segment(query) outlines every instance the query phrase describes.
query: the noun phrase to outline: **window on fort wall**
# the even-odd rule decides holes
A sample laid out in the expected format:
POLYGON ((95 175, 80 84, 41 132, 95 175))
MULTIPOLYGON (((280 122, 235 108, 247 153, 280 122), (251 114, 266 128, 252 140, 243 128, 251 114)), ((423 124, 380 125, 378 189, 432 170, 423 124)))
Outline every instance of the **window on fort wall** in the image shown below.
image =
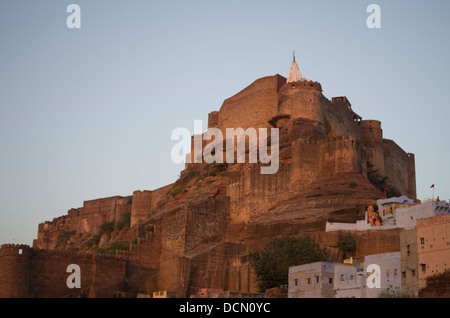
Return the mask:
POLYGON ((19 255, 22 255, 23 251, 22 249, 19 249, 18 252, 19 255))

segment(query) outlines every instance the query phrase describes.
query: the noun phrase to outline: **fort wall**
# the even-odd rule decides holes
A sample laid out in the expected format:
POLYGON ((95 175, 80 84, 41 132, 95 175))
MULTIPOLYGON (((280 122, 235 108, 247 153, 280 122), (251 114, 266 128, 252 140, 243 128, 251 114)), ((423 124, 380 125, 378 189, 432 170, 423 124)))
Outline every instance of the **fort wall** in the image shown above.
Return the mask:
POLYGON ((322 91, 321 85, 316 82, 301 81, 289 83, 281 87, 278 96, 278 107, 277 115, 288 115, 292 118, 302 118, 312 120, 325 125, 326 114, 324 114, 324 110, 321 103, 322 91))
POLYGON ((43 249, 53 249, 57 247, 60 242, 58 236, 62 231, 74 232, 75 230, 77 234, 88 233, 93 234, 97 233, 101 224, 105 222, 109 222, 117 220, 121 220, 123 213, 131 211, 131 196, 126 197, 116 196, 111 197, 85 201, 82 208, 73 209, 69 210, 67 215, 55 218, 51 221, 49 221, 39 224, 37 238, 33 242, 33 247, 43 249))
POLYGON ((367 161, 374 166, 374 168, 381 177, 386 177, 383 145, 383 138, 381 126, 381 122, 376 120, 364 120, 360 122, 361 132, 361 142, 364 146, 366 150, 367 161))
POLYGON ((339 97, 334 97, 331 102, 323 96, 321 102, 325 110, 326 116, 326 126, 330 137, 345 136, 351 136, 357 140, 360 141, 362 137, 360 124, 361 122, 360 117, 356 114, 355 114, 351 108, 351 104, 345 96, 339 97))
POLYGON ((411 153, 407 153, 407 167, 408 179, 407 196, 410 198, 416 199, 417 197, 416 186, 416 182, 415 161, 415 155, 411 153))
MULTIPOLYGON (((380 121, 363 121, 351 108, 350 103, 345 96, 329 100, 323 96, 320 83, 305 81, 286 84, 286 79, 278 74, 258 79, 240 92, 224 101, 220 110, 208 114, 208 128, 219 127, 225 136, 226 128, 280 128, 280 164, 277 174, 261 174, 259 165, 244 163, 229 170, 229 182, 226 186, 215 185, 213 190, 220 189, 209 197, 199 192, 185 200, 178 197, 163 207, 159 204, 164 201, 173 184, 151 191, 135 191, 132 196, 124 197, 119 196, 86 201, 81 208, 69 210, 68 214, 39 225, 38 237, 32 250, 25 246, 5 246, 0 249, 0 283, 7 287, 1 293, 7 297, 73 297, 83 289, 88 295, 100 297, 110 295, 126 275, 132 287, 141 292, 150 294, 158 290, 175 291, 180 298, 189 295, 197 288, 207 287, 237 291, 256 292, 256 287, 248 256, 249 252, 260 249, 269 238, 283 235, 312 236, 323 246, 327 246, 333 259, 339 257, 337 242, 344 232, 323 232, 329 213, 352 209, 373 194, 373 188, 364 177, 367 171, 366 161, 369 161, 403 193, 415 199, 415 178, 414 155, 405 153, 395 142, 383 139, 380 121), (61 231, 95 234, 103 222, 118 220, 123 212, 131 212, 131 226, 140 229, 153 217, 154 232, 149 232, 127 251, 118 251, 117 255, 105 256, 94 254, 54 251, 61 231), (70 274, 65 271, 71 263, 81 265, 82 289, 69 291, 65 281, 70 274), (338 176, 344 184, 335 194, 328 184, 332 176, 338 176), (346 174, 357 175, 363 179, 355 190, 348 185, 352 177, 340 177, 346 174), (297 201, 300 195, 306 195, 305 201, 297 201), (366 191, 361 197, 356 197, 359 190, 366 191), (240 175, 234 176, 235 171, 240 171, 240 175), (19 277, 18 283, 11 277, 19 277), (368 186, 363 190, 364 181, 368 186)), ((399 251, 399 233, 394 230, 355 232, 358 242, 356 256, 399 251)), ((189 169, 201 170, 206 166, 190 164, 181 176, 187 175, 189 169)), ((193 194, 195 187, 187 186, 184 193, 193 194)), ((343 211, 345 216, 352 217, 356 213, 343 211)), ((202 140, 203 148, 209 142, 202 140)))
MULTIPOLYGON (((385 175, 388 177, 387 182, 390 185, 396 188, 403 195, 407 195, 409 191, 408 190, 408 156, 406 152, 397 145, 394 141, 387 139, 383 139, 383 146, 385 166, 385 175)), ((411 199, 417 199, 414 195, 411 199)))
POLYGON ((0 247, 0 298, 20 298, 29 297, 30 291, 30 277, 31 255, 30 247, 25 245, 5 244, 0 247))
POLYGON ((290 164, 284 163, 279 166, 279 171, 275 174, 260 174, 260 166, 254 165, 242 171, 240 177, 233 178, 227 186, 227 193, 230 198, 230 222, 244 222, 261 215, 269 206, 273 206, 293 195, 290 189, 291 178, 290 173, 290 164))
POLYGON ((8 244, 1 246, 0 251, 0 297, 16 298, 31 297, 41 298, 45 297, 58 298, 75 297, 83 292, 90 297, 111 297, 113 292, 117 290, 117 286, 124 279, 126 272, 126 259, 113 255, 89 254, 64 251, 34 249, 24 245, 14 245, 8 244), (67 279, 73 272, 67 272, 67 267, 72 264, 80 265, 81 288, 70 289, 67 285, 67 279))
POLYGON ((268 120, 277 114, 278 100, 278 91, 285 82, 285 78, 277 74, 277 75, 265 77, 258 79, 240 92, 224 101, 219 112, 218 119, 213 119, 215 115, 211 118, 212 123, 207 126, 212 126, 212 124, 218 122, 217 128, 221 129, 225 137, 226 128, 239 128, 247 129, 248 127, 259 128, 270 128, 268 120))

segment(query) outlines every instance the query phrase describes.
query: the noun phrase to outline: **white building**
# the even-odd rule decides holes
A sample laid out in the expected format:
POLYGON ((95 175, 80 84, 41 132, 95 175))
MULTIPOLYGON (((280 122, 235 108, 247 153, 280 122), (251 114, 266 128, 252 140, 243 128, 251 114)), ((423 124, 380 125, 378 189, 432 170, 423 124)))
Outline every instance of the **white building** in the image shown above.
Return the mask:
MULTIPOLYGON (((366 281, 363 286, 362 293, 362 298, 377 298, 385 295, 396 296, 400 296, 402 284, 401 277, 401 252, 391 252, 393 253, 388 253, 369 255, 365 256, 364 265, 366 272, 369 265, 374 264, 378 265, 380 269, 380 288, 369 288, 366 281)), ((366 277, 370 278, 368 272, 366 277)))
POLYGON ((361 298, 361 286, 364 279, 364 274, 359 267, 353 264, 322 262, 317 262, 296 266, 290 267, 289 271, 288 292, 288 298, 339 298, 343 297, 348 298, 361 298))
POLYGON ((377 229, 384 229, 401 228, 410 229, 415 228, 416 220, 424 218, 432 217, 437 215, 449 213, 450 205, 445 201, 430 201, 423 203, 416 204, 410 199, 405 196, 377 200, 378 213, 382 220, 382 225, 378 226, 371 225, 368 221, 367 211, 366 211, 364 220, 359 220, 355 223, 326 222, 326 231, 337 231, 341 230, 352 231, 361 231, 377 229))
POLYGON ((402 281, 401 280, 401 261, 400 252, 394 252, 388 253, 369 255, 365 256, 365 260, 362 267, 354 264, 327 262, 318 262, 295 266, 289 268, 288 291, 288 298, 375 298, 387 296, 399 296, 401 292, 402 281), (368 266, 373 264, 378 265, 379 271, 377 276, 379 287, 367 283, 368 278, 371 282, 373 277, 369 271, 367 274, 368 266))

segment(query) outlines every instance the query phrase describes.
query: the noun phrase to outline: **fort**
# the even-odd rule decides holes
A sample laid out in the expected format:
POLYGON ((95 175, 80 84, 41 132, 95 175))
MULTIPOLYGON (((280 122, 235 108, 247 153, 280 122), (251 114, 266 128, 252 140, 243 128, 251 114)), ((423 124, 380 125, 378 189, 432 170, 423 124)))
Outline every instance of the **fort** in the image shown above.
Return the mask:
MULTIPOLYGON (((301 77, 294 58, 288 79, 278 74, 258 79, 233 96, 225 100, 219 110, 208 113, 208 129, 219 129, 225 136, 227 128, 279 129, 279 170, 273 174, 260 174, 260 168, 268 164, 263 162, 250 163, 247 150, 245 163, 195 163, 192 157, 176 182, 153 190, 137 190, 128 196, 117 196, 85 201, 82 207, 71 209, 64 215, 39 224, 37 237, 31 246, 3 244, 0 249, 0 297, 74 297, 83 290, 90 297, 109 297, 118 291, 130 295, 150 295, 157 291, 172 291, 179 297, 188 297, 205 288, 234 292, 258 292, 248 254, 260 249, 273 237, 288 235, 313 237, 322 247, 326 247, 331 261, 342 259, 337 243, 346 234, 342 231, 325 232, 327 222, 353 223, 364 218, 364 207, 381 198, 383 189, 416 200, 415 162, 414 155, 406 152, 392 140, 384 139, 380 121, 364 119, 355 112, 348 98, 344 96, 328 98, 323 95, 321 84, 301 77), (65 284, 67 276, 66 269, 69 264, 78 264, 81 269, 81 289, 68 289, 65 284), (109 249, 113 254, 104 254, 109 249)), ((363 259, 365 255, 400 251, 400 228, 375 231, 358 231, 355 256, 363 259)), ((209 144, 202 137, 202 150, 209 144)), ((267 135, 268 152, 272 146, 267 135)))

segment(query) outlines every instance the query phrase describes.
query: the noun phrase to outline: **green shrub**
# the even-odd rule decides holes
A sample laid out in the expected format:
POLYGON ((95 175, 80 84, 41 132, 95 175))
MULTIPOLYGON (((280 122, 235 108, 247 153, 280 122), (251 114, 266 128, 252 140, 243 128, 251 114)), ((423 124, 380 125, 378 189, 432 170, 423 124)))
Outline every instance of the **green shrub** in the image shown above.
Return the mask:
POLYGON ((345 253, 350 253, 356 250, 356 239, 352 236, 350 232, 348 232, 337 244, 338 248, 342 250, 345 253))
POLYGON ((114 242, 107 247, 105 248, 97 248, 96 251, 97 253, 108 254, 115 254, 116 252, 116 250, 129 250, 130 246, 130 243, 122 241, 116 241, 118 242, 114 242))
POLYGON ((351 188, 355 188, 357 185, 357 183, 352 181, 352 182, 349 183, 349 187, 351 188))
POLYGON ((190 182, 192 180, 198 176, 199 176, 200 172, 198 171, 189 171, 186 176, 184 176, 182 181, 183 181, 184 184, 186 184, 190 182))
POLYGON ((129 227, 131 224, 131 212, 124 212, 123 214, 122 212, 122 217, 121 221, 117 222, 116 221, 115 229, 117 229, 119 230, 125 227, 129 227))
POLYGON ((58 243, 63 242, 67 242, 72 236, 76 234, 76 230, 72 230, 74 231, 61 231, 58 235, 58 243))
POLYGON ((165 206, 168 202, 168 201, 167 199, 163 199, 159 201, 157 205, 157 209, 160 209, 165 206))
POLYGON ((86 241, 85 244, 86 245, 90 247, 92 247, 94 245, 98 245, 103 234, 104 233, 98 232, 99 233, 95 234, 86 241))
POLYGON ((99 232, 103 233, 101 234, 109 233, 113 232, 115 227, 115 222, 113 221, 109 221, 111 222, 106 222, 102 223, 99 227, 99 232))
POLYGON ((183 191, 184 187, 180 186, 176 186, 174 187, 170 190, 169 190, 167 194, 172 196, 173 197, 174 197, 183 191))

